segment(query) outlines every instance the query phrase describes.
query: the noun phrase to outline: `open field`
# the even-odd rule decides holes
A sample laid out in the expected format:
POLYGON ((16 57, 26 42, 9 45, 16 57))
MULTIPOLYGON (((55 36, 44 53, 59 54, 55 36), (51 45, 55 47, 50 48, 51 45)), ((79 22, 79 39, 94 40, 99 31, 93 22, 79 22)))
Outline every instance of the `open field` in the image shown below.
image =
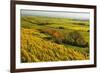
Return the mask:
POLYGON ((21 62, 43 62, 56 61, 60 61, 77 60, 88 60, 89 58, 89 31, 90 33, 89 26, 89 21, 83 20, 77 20, 65 18, 46 17, 40 16, 22 16, 21 19, 21 62))

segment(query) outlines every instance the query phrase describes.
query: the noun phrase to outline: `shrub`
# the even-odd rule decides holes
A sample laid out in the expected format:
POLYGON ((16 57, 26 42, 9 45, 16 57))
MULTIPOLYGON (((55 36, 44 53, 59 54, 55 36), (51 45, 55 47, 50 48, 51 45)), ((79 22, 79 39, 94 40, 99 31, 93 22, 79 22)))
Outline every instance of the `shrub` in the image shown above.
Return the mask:
POLYGON ((81 22, 77 23, 73 22, 73 24, 80 25, 84 25, 86 24, 81 22))
POLYGON ((83 47, 87 47, 88 45, 88 44, 85 40, 83 36, 77 31, 72 31, 74 32, 68 32, 70 33, 66 36, 65 41, 65 43, 78 46, 83 47))
POLYGON ((47 25, 49 23, 36 23, 39 25, 47 25))
POLYGON ((55 43, 60 44, 62 44, 62 39, 54 37, 53 39, 55 43))
POLYGON ((65 28, 60 26, 59 29, 63 29, 65 28))
POLYGON ((54 43, 55 42, 59 44, 62 44, 64 39, 64 37, 62 33, 58 31, 54 30, 51 35, 52 36, 53 36, 54 43))
POLYGON ((51 35, 51 37, 47 37, 46 39, 49 39, 50 41, 50 39, 59 44, 64 43, 62 42, 64 39, 64 37, 62 33, 61 32, 54 29, 44 29, 46 30, 42 29, 40 29, 38 30, 42 33, 45 33, 51 35))
POLYGON ((80 25, 85 25, 85 23, 77 23, 80 25))
POLYGON ((90 32, 90 30, 87 30, 87 32, 90 32))
POLYGON ((44 37, 44 39, 48 40, 52 40, 52 37, 44 37))

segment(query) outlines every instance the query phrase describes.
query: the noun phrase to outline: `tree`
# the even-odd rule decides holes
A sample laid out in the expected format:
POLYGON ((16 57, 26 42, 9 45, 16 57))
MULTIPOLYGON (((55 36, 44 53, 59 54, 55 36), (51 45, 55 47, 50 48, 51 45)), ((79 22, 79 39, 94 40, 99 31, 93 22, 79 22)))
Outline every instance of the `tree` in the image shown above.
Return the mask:
POLYGON ((70 32, 66 37, 66 41, 65 39, 66 43, 73 45, 84 47, 86 47, 88 43, 87 43, 82 35, 77 31, 72 31, 74 32, 70 32))

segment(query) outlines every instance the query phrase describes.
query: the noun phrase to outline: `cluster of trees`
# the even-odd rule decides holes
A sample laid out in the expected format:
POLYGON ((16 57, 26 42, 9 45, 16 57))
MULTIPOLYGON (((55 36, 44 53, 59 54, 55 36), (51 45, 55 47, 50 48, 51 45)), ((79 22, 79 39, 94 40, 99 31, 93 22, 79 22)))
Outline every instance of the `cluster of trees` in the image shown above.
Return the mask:
POLYGON ((77 31, 73 30, 75 31, 70 32, 67 34, 63 34, 60 32, 56 30, 52 29, 44 29, 46 30, 41 29, 40 31, 43 33, 49 34, 53 37, 47 37, 49 38, 45 37, 50 40, 53 39, 53 41, 57 43, 58 44, 68 44, 82 47, 88 47, 89 43, 88 45, 88 42, 86 42, 84 37, 77 31))
POLYGON ((69 44, 78 46, 83 47, 88 47, 88 42, 86 42, 83 36, 77 31, 72 31, 74 32, 70 32, 65 39, 65 43, 68 43, 69 44))

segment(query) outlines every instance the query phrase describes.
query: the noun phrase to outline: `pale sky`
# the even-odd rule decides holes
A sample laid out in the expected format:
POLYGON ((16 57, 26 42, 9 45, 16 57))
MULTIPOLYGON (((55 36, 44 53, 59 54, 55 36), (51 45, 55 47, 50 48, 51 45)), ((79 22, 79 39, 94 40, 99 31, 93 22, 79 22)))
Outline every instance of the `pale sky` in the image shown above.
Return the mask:
POLYGON ((52 17, 65 18, 77 19, 84 20, 89 20, 90 15, 89 17, 90 14, 87 12, 84 13, 80 12, 75 12, 61 11, 45 11, 37 10, 39 11, 35 10, 21 10, 21 15, 25 15, 34 16, 41 16, 52 17))

